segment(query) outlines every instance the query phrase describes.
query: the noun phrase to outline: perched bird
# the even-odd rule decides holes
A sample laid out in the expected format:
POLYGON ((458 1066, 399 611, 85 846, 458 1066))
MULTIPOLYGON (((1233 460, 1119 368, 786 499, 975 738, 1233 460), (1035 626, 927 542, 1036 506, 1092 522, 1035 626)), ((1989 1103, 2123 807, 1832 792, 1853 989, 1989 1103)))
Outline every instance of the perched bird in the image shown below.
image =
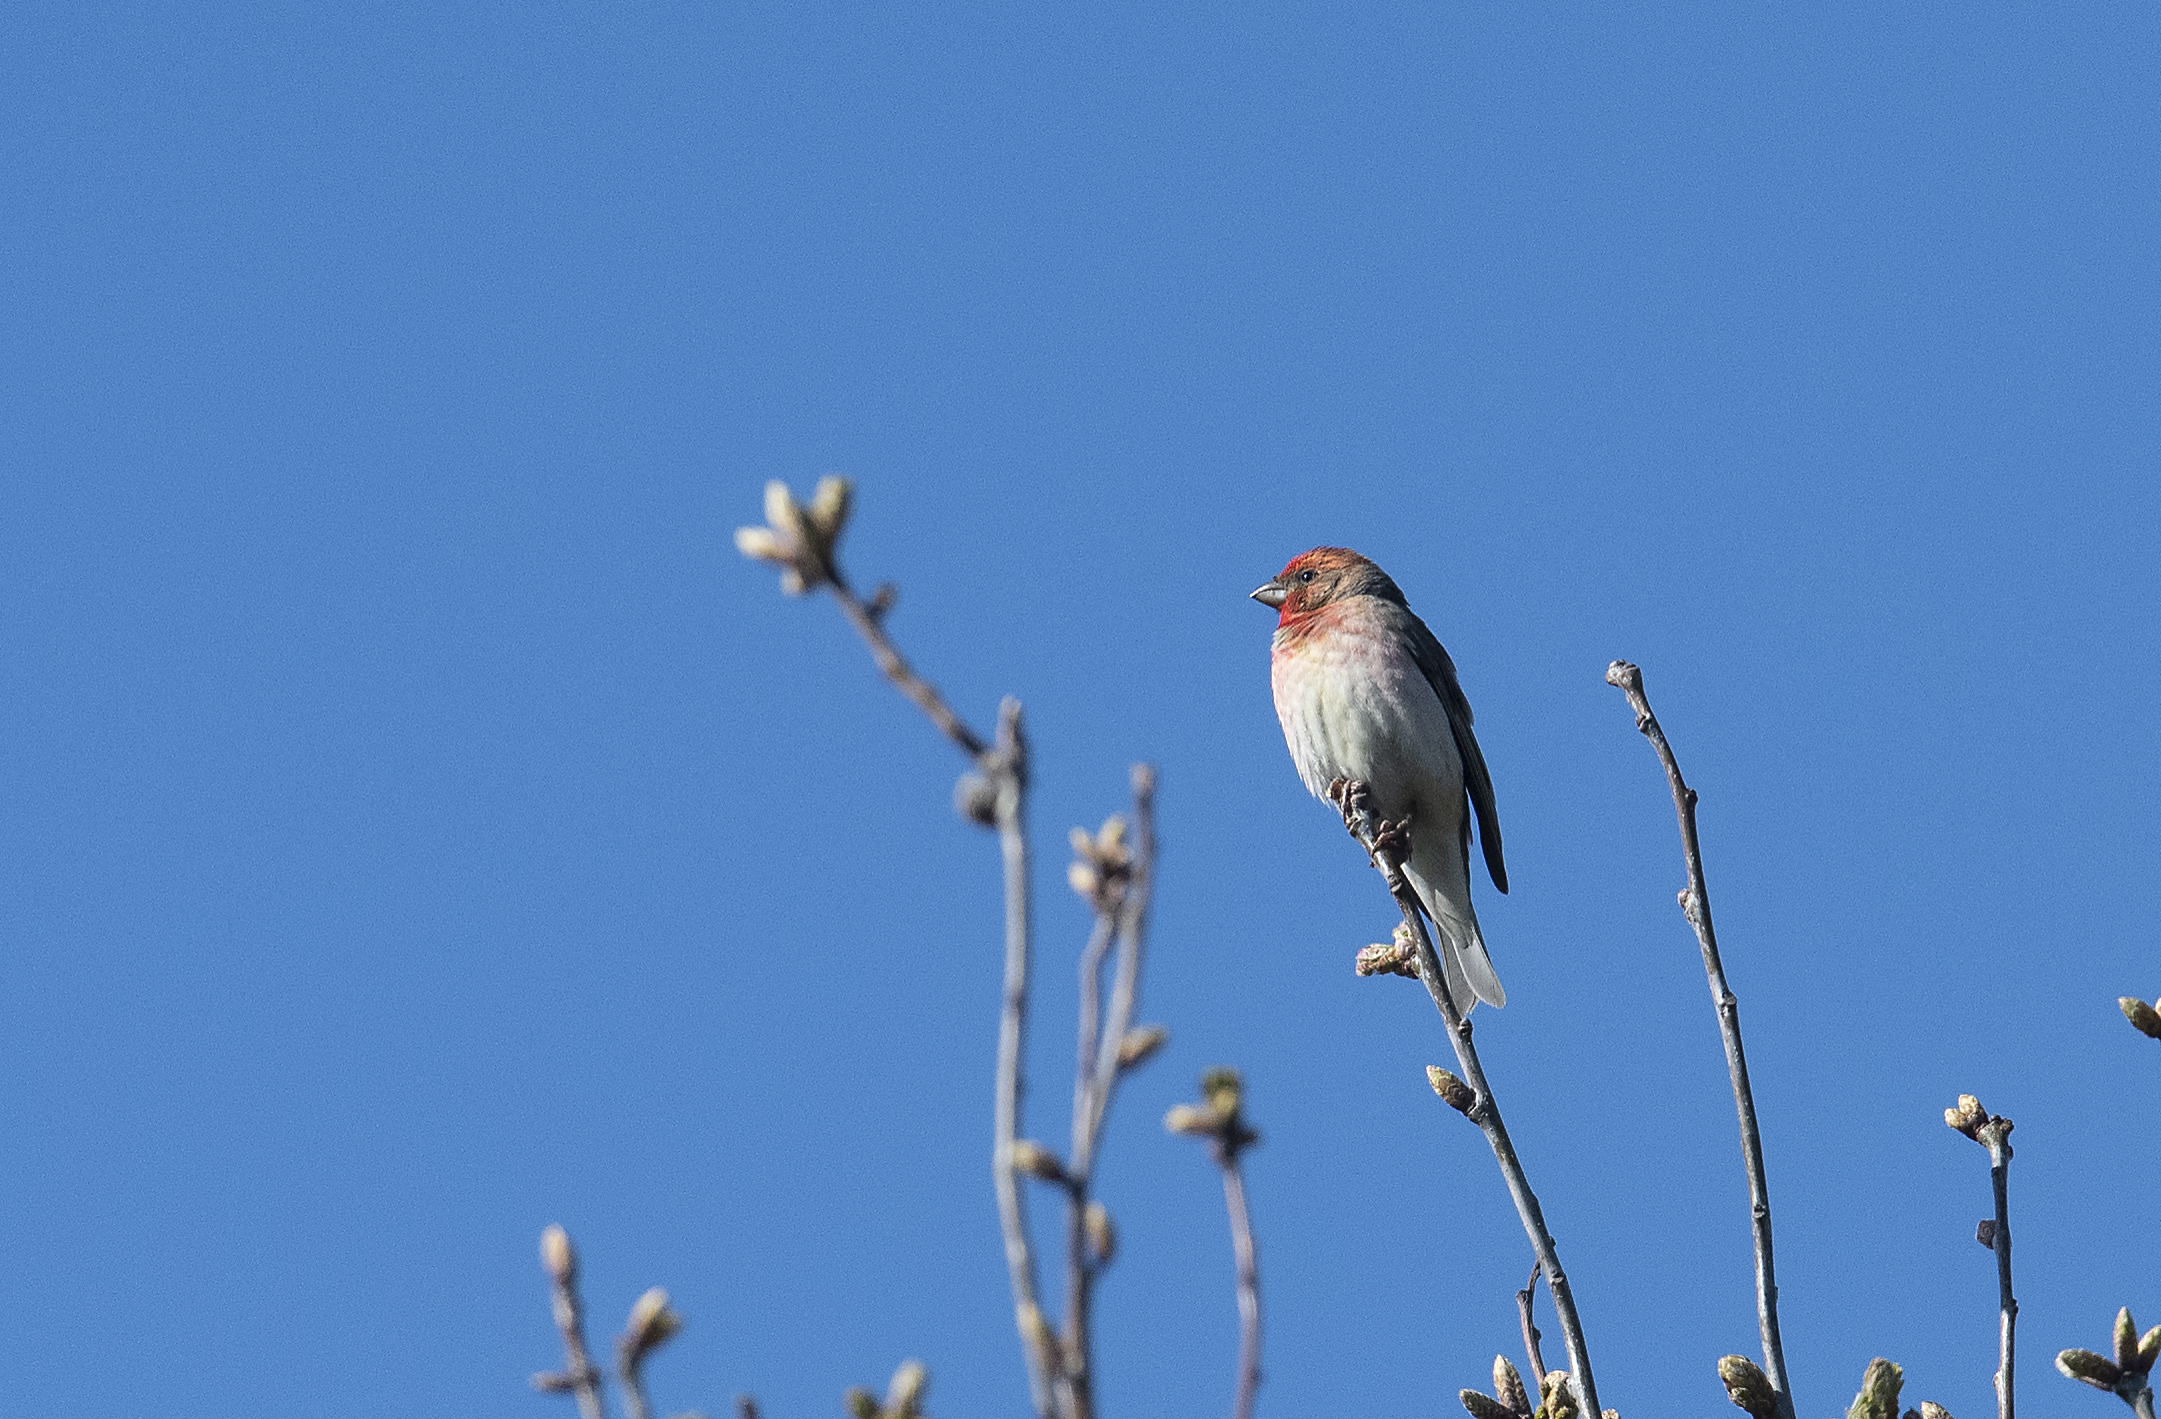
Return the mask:
POLYGON ((1320 547, 1299 555, 1251 597, 1280 612, 1270 651, 1273 699, 1293 761, 1306 787, 1319 798, 1337 778, 1366 782, 1374 811, 1382 821, 1409 820, 1409 852, 1403 871, 1437 929, 1436 945, 1451 993, 1468 1014, 1473 997, 1499 1008, 1506 1000, 1481 936, 1471 899, 1470 860, 1473 809, 1485 861, 1496 888, 1508 891, 1492 783, 1472 729, 1473 717, 1448 654, 1390 577, 1369 559, 1346 548, 1320 547))

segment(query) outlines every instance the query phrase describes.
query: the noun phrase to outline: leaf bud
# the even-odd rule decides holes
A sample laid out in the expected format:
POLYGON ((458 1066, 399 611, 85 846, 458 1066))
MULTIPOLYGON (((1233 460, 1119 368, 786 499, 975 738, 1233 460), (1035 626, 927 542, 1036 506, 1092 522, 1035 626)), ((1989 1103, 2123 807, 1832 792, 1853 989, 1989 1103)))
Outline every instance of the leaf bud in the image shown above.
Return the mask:
POLYGON ((844 477, 830 475, 821 478, 814 492, 812 501, 806 511, 809 522, 828 547, 836 541, 848 517, 852 500, 852 481, 844 477))
POLYGON ((1529 1419, 1532 1409, 1519 1372, 1504 1356, 1496 1355, 1493 1368, 1493 1379, 1496 1397, 1519 1419, 1529 1419))
POLYGON ((987 828, 996 824, 998 791, 988 778, 976 772, 965 772, 956 781, 954 792, 954 805, 956 813, 971 822, 987 828))
POLYGON ((1496 1399, 1476 1390, 1466 1388, 1459 1391, 1459 1398, 1466 1411, 1475 1419, 1518 1419, 1513 1410, 1496 1399))
POLYGON ((560 1225, 552 1224, 543 1231, 540 1246, 540 1253, 545 1268, 553 1281, 559 1286, 568 1287, 575 1282, 577 1264, 575 1250, 568 1234, 560 1225))
POLYGON ((736 529, 733 540, 739 552, 749 558, 775 564, 784 564, 788 559, 788 555, 770 528, 762 526, 744 526, 736 529))
POLYGON ((1061 1162, 1053 1152, 1034 1140, 1016 1140, 1011 1147, 1012 1165, 1016 1170, 1050 1183, 1063 1183, 1067 1177, 1061 1162))
POLYGON ((2145 1333, 2139 1344, 2136 1356, 2135 1372, 2141 1374, 2149 1373, 2154 1366, 2157 1358, 2161 1358, 2161 1326, 2156 1326, 2145 1333))
POLYGON ((2142 999, 2127 996, 2120 998, 2119 1005, 2127 1020, 2140 1032, 2150 1037, 2161 1039, 2161 1013, 2142 999))
POLYGON ((1219 1120, 1230 1120, 1238 1114, 1242 1101, 1242 1080, 1237 1070, 1226 1067, 1218 1067, 1209 1070, 1201 1077, 1200 1088, 1210 1108, 1219 1120))
POLYGON ((1920 1405, 1918 1411, 1919 1419, 1952 1419, 1949 1411, 1939 1404, 1932 1401, 1923 1401, 1920 1405))
POLYGON ((1086 860, 1077 858, 1068 865, 1067 878, 1070 887, 1082 898, 1093 902, 1101 887, 1101 880, 1094 866, 1086 860))
POLYGON ((896 1371, 889 1385, 885 1407, 886 1413, 894 1419, 909 1419, 918 1414, 920 1401, 928 1382, 928 1369, 919 1361, 911 1359, 903 1363, 896 1371))
POLYGON ((1117 1053, 1117 1063, 1120 1069, 1127 1070, 1135 1068, 1155 1055, 1169 1041, 1167 1028, 1159 1024, 1149 1024, 1130 1029, 1120 1041, 1117 1053))
POLYGON ((1717 1362, 1717 1371, 1732 1403, 1756 1419, 1765 1419, 1777 1411, 1776 1395, 1765 1372, 1753 1361, 1741 1355, 1727 1355, 1717 1362))
POLYGON ((1019 1332, 1034 1354, 1046 1363, 1054 1361, 1060 1352, 1055 1334, 1038 1306, 1026 1302, 1016 1308, 1016 1321, 1019 1332))
POLYGON ((1947 1126, 1978 1142, 1978 1129, 1989 1117, 1974 1095, 1961 1094, 1954 1108, 1946 1109, 1944 1117, 1947 1126))
POLYGON ((1387 973, 1414 979, 1422 978, 1415 941, 1407 925, 1400 922, 1395 926, 1391 943, 1369 945, 1358 952, 1355 964, 1357 975, 1366 976, 1387 973))
MULTIPOLYGON (((1879 1356, 1870 1362, 1865 1371, 1861 1387, 1848 1411, 1848 1419, 1899 1419, 1898 1401, 1903 1379, 1902 1367, 1879 1356)), ((1970 1096, 1963 1096, 1962 1103, 1969 1101, 1970 1096)))
POLYGON ((1556 1370, 1547 1372, 1541 1387, 1542 1407, 1547 1419, 1575 1419, 1580 1409, 1568 1372, 1556 1370))
POLYGON ((856 1419, 879 1419, 880 1409, 877 1401, 867 1388, 854 1387, 845 1392, 843 1399, 845 1411, 856 1419))
POLYGON ((663 1288, 653 1287, 644 1292, 633 1305, 621 1342, 624 1354, 633 1364, 664 1344, 680 1330, 682 1323, 680 1315, 670 1308, 668 1294, 663 1288))
POLYGON ((1083 1220, 1085 1235, 1092 1261, 1099 1266, 1108 1264, 1115 1255, 1117 1242, 1115 1226, 1106 1208, 1099 1201, 1091 1201, 1085 1210, 1083 1220))
POLYGON ((2099 1354, 2085 1349, 2068 1349, 2059 1353, 2055 1363, 2060 1372, 2068 1377, 2104 1390, 2113 1391, 2124 1376, 2119 1367, 2099 1354))
POLYGON ((1172 1107, 1164 1116, 1164 1125, 1168 1131, 1191 1136, 1213 1136, 1218 1130, 1218 1120, 1211 1111, 1191 1104, 1181 1104, 1172 1107))
POLYGON ((1463 1080, 1451 1072, 1439 1066, 1427 1066, 1426 1073, 1433 1091, 1452 1108, 1466 1116, 1470 1114, 1476 1102, 1475 1093, 1463 1080))
POLYGON ((2120 1369, 2136 1373, 2139 1346, 2138 1332, 2128 1307, 2120 1308, 2114 1323, 2112 1336, 2115 1362, 2120 1369))

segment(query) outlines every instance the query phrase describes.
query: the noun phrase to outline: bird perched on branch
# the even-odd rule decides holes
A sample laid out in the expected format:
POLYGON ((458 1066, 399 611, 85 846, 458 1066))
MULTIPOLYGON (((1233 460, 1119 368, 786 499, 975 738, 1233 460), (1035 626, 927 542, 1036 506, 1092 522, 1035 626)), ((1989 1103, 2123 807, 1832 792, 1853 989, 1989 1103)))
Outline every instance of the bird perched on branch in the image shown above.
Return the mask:
POLYGON ((1293 559, 1279 575, 1252 593, 1253 599, 1280 612, 1270 657, 1274 702, 1292 758, 1305 785, 1318 798, 1337 780, 1360 780, 1368 786, 1374 811, 1383 821, 1409 820, 1409 852, 1402 869, 1433 923, 1450 993, 1468 1014, 1472 998, 1500 1007, 1506 999, 1483 942, 1471 900, 1470 857, 1473 811, 1487 868, 1497 889, 1508 891, 1492 783, 1472 729, 1472 714, 1449 656, 1391 578, 1370 560, 1348 549, 1320 546, 1293 559))

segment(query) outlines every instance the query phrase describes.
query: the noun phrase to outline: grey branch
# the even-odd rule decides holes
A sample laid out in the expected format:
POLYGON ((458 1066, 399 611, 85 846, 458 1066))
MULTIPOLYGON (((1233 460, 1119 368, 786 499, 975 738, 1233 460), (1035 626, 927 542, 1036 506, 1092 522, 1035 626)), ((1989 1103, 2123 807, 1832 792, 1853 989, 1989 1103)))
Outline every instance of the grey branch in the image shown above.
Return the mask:
POLYGON ((1260 1364, 1261 1324, 1257 1247, 1252 1229, 1237 1150, 1217 1145, 1236 1266, 1240 1335, 1239 1375, 1232 1419, 1250 1419, 1261 1378, 1260 1364))
POLYGON ((1635 714, 1637 727, 1650 741, 1666 773, 1675 804, 1688 879, 1680 904, 1698 939, 1719 1024, 1736 1105, 1744 1167, 1750 1196, 1759 1333, 1765 1369, 1777 1402, 1776 1419, 1794 1419, 1795 1413, 1779 1328, 1771 1211, 1760 1134, 1739 1022, 1737 999, 1726 982, 1716 939, 1700 852, 1696 816, 1697 793, 1687 786, 1670 745, 1644 693, 1640 668, 1618 659, 1607 668, 1606 681, 1622 690, 1635 714))
POLYGON ((1005 962, 994 1105, 993 1178, 1018 1327, 1023 1341, 1033 1404, 1040 1419, 1053 1419, 1057 1409, 1052 1383, 1058 1347, 1041 1310, 1022 1188, 1014 1174, 1013 1147, 1019 1138, 1030 948, 1030 885, 1026 830, 1027 752, 1020 703, 1008 697, 1001 705, 995 743, 989 743, 956 715, 937 688, 914 672, 885 631, 883 621, 893 594, 885 587, 869 606, 855 595, 835 552, 853 496, 845 479, 823 479, 810 506, 800 505, 783 484, 769 484, 766 497, 767 527, 738 529, 735 543, 746 555, 782 567, 784 589, 799 592, 824 586, 864 640, 878 669, 952 742, 973 761, 986 802, 982 820, 996 827, 1000 838, 1005 896, 1005 962))
POLYGON ((567 1390, 575 1395, 582 1419, 604 1419, 600 1373, 591 1362, 583 1334, 582 1308, 577 1290, 577 1257, 571 1240, 564 1228, 552 1225, 543 1232, 540 1252, 551 1282, 552 1313, 565 1353, 565 1369, 560 1373, 535 1376, 535 1387, 558 1392, 567 1390))
POLYGON ((1379 823, 1372 814, 1367 786, 1356 781, 1339 781, 1329 789, 1349 829, 1382 874, 1416 949, 1422 980, 1443 1019, 1465 1080, 1476 1096, 1468 1115, 1481 1129, 1493 1151, 1534 1252, 1544 1272, 1565 1343, 1580 1411, 1589 1416, 1601 1415, 1587 1349, 1568 1282, 1538 1202, 1512 1144, 1472 1042, 1472 1029, 1450 994, 1416 897, 1399 870, 1403 845, 1400 825, 1379 823))
POLYGON ((1259 1134, 1251 1128, 1244 1117, 1242 1081, 1236 1069, 1213 1068, 1201 1077, 1202 1104, 1175 1106, 1163 1119, 1171 1132, 1209 1140, 1212 1158, 1221 1170, 1236 1267, 1237 1297, 1241 1323, 1239 1374, 1232 1419, 1249 1419, 1260 1382, 1261 1319, 1257 1252, 1240 1165, 1241 1154, 1259 1141, 1259 1134))
POLYGON ((2016 1302, 2013 1291, 2011 1264, 2011 1236, 2008 1218, 2008 1165, 2013 1153, 2007 1138, 2015 1126, 2009 1118, 1988 1114, 1974 1095, 1960 1095, 1955 1107, 1945 1110, 1945 1124, 1983 1146, 1989 1154, 1995 1215, 1992 1224, 1984 1223, 1989 1244, 1996 1257, 1999 1286, 1999 1369, 1995 1378, 1999 1419, 2013 1419, 2016 1302))
POLYGON ((1992 1188, 1996 1214, 1996 1226, 1993 1239, 1999 1282, 1999 1334, 2000 1364, 1996 1379, 1999 1419, 2014 1419, 2015 1333, 2017 1306, 2013 1291, 2011 1263, 2011 1234, 2008 1222, 2007 1174, 2011 1151, 2007 1139, 2009 1124, 1988 1130, 1984 1139, 1990 1155, 1992 1188))
POLYGON ((1536 1288, 1542 1273, 1542 1265, 1535 1263, 1524 1288, 1517 1293, 1517 1298, 1522 1335, 1533 1380, 1533 1387, 1542 1393, 1546 1373, 1541 1350, 1541 1335, 1534 1323, 1533 1310, 1536 1288))
POLYGON ((1109 860, 1095 863, 1096 919, 1080 965, 1080 998, 1070 1160, 1064 1173, 1067 1196, 1067 1299, 1062 1364, 1062 1401, 1070 1419, 1093 1419, 1092 1301, 1094 1286, 1109 1258, 1093 1250, 1089 1236, 1092 1178, 1110 1105, 1125 1071, 1140 1060, 1126 1061, 1122 1055, 1137 1007, 1148 903, 1155 862, 1153 802, 1156 781, 1153 766, 1139 764, 1132 767, 1133 840, 1123 873, 1112 874, 1109 860), (1115 942, 1118 956, 1107 1019, 1101 1006, 1103 962, 1115 942))

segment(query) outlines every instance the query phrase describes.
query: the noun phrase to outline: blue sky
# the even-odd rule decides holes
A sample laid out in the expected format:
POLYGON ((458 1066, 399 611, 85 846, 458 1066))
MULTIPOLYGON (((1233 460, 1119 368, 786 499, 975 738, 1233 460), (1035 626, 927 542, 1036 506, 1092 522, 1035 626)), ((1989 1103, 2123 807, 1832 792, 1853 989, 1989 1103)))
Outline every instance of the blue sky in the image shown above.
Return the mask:
POLYGON ((0 447, 0 1131, 10 1408, 26 1413, 568 1414, 523 1381, 555 1358, 534 1241, 555 1220, 581 1240, 601 1329, 660 1282, 690 1322, 652 1374, 667 1413, 757 1392, 773 1419, 837 1413, 839 1391, 922 1356, 938 1415, 1016 1414, 1025 1405, 986 1170, 998 962, 995 850, 948 807, 957 757, 880 682, 830 606, 787 600, 728 544, 769 479, 858 478, 850 568, 902 586, 893 632, 971 720, 1020 695, 1038 744, 1041 940, 1030 1130, 1061 1136, 1082 906, 1062 885, 1064 829, 1120 807, 1130 760, 1161 765, 1164 854, 1145 1012, 1173 1041, 1119 1101, 1101 1182, 1124 1245, 1099 1301, 1106 1412, 1201 1415, 1228 1407, 1236 1334, 1219 1191, 1200 1151, 1156 1123, 1209 1064, 1241 1066, 1265 1142, 1249 1159, 1269 1321, 1262 1413, 1447 1413, 1512 1339, 1527 1249, 1484 1144, 1423 1083, 1448 1048, 1416 987, 1350 972, 1392 914, 1368 868, 1290 769, 1265 690, 1268 619, 1244 594, 1308 545, 1353 544, 1389 568, 1457 659, 1496 781, 1514 893, 1477 900, 1510 1001, 1479 1037, 1582 1303, 1604 1399, 1627 1415, 1729 1413, 1711 1363, 1754 1346, 1744 1190, 1664 783, 1603 667, 1634 658, 1701 794, 1710 883, 1763 1106, 1793 1372, 1804 1417, 1841 1409, 1878 1353, 1963 1419, 1988 1413, 1995 1329, 1985 1158, 1939 1120, 1961 1090, 2018 1120, 2013 1196, 2028 1412, 2100 1412, 2045 1357, 2102 1340, 2116 1305, 2161 1314, 2142 1235, 2153 1197, 2155 1046, 2123 1025, 2114 997, 2161 992, 2154 940, 2161 315, 2154 83, 2161 24, 2146 6, 1443 6, 387 6, 30 7, 0 62, 0 447))

